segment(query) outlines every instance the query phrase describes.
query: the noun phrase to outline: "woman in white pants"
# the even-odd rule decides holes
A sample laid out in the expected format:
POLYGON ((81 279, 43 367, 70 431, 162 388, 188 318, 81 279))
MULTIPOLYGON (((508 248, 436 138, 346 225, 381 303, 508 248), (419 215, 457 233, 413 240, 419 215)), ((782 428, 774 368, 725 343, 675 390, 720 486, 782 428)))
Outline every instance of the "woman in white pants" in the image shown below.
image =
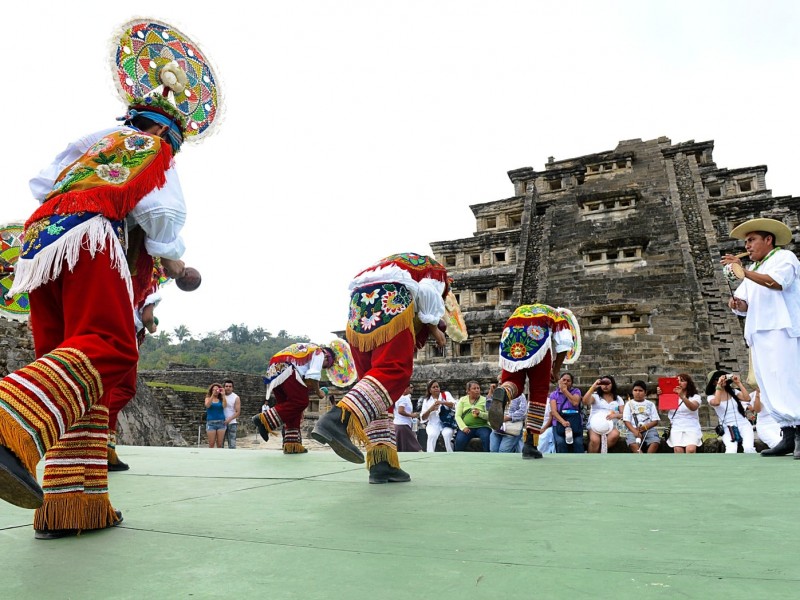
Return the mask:
POLYGON ((737 453, 739 441, 745 453, 755 453, 753 427, 751 422, 745 417, 746 409, 750 403, 750 396, 738 375, 729 375, 725 372, 717 371, 710 377, 706 391, 708 395, 708 402, 714 409, 717 414, 719 422, 724 428, 724 432, 721 438, 725 445, 726 453, 737 453), (738 431, 740 439, 735 438, 738 431), (732 382, 736 387, 732 387, 732 382))
POLYGON ((427 395, 422 405, 420 419, 427 422, 426 430, 427 434, 427 452, 435 452, 436 444, 440 434, 442 434, 447 452, 453 452, 453 438, 455 431, 455 426, 449 423, 447 419, 443 420, 440 416, 440 410, 444 407, 450 410, 454 423, 454 410, 456 402, 450 393, 441 390, 439 382, 432 379, 427 385, 427 395))

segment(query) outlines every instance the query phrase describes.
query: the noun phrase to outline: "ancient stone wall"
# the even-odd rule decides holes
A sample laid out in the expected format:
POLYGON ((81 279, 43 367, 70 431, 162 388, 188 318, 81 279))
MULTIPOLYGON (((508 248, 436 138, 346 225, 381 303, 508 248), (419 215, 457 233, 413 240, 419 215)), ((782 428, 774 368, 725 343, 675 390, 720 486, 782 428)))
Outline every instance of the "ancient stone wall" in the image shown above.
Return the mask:
POLYGON ((458 292, 470 334, 470 343, 450 344, 443 355, 430 346, 420 352, 413 376, 419 390, 426 379, 436 378, 458 391, 472 377, 487 385, 497 375, 497 351, 503 323, 516 305, 535 302, 571 308, 579 318, 583 334, 583 352, 578 364, 570 366, 579 387, 586 387, 601 373, 612 373, 623 387, 640 378, 654 385, 658 377, 687 371, 702 385, 706 372, 716 367, 746 373, 748 359, 740 320, 726 308, 731 292, 718 264, 722 253, 739 252, 742 244, 729 238, 731 228, 743 221, 760 215, 780 219, 797 232, 800 197, 773 198, 766 186, 766 166, 720 169, 713 161, 713 141, 674 143, 664 137, 646 141, 635 139, 620 142, 614 150, 557 161, 551 158, 542 172, 526 167, 508 172, 516 196, 470 207, 477 219, 473 238, 431 243, 436 257, 446 256, 458 292), (509 280, 510 264, 499 272, 494 265, 469 263, 477 243, 491 249, 493 238, 502 241, 507 231, 515 236, 513 280, 509 280), (475 294, 494 287, 514 289, 511 300, 498 294, 481 295, 482 303, 474 303, 475 294))
POLYGON ((0 376, 4 376, 31 362, 34 358, 34 351, 32 338, 27 328, 27 324, 0 318, 0 376))

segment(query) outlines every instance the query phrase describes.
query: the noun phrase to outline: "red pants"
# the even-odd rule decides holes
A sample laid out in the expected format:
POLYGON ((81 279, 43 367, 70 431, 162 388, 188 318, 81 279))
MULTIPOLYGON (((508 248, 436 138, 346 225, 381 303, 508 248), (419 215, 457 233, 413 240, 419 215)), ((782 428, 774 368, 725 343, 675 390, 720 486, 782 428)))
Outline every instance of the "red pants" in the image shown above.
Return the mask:
POLYGON ((72 273, 65 268, 60 277, 33 290, 29 293, 31 308, 30 320, 34 338, 35 351, 37 358, 59 347, 74 348, 84 353, 99 373, 105 393, 99 403, 109 407, 111 393, 137 365, 138 353, 133 320, 133 311, 125 281, 111 264, 108 253, 99 252, 93 257, 84 249, 72 273))
POLYGON ((117 386, 104 394, 108 397, 109 419, 109 431, 116 431, 117 427, 118 416, 122 409, 132 400, 136 393, 137 389, 137 378, 138 370, 136 365, 122 379, 117 386))
POLYGON ((509 382, 516 386, 518 395, 524 392, 526 376, 529 382, 528 411, 526 422, 526 428, 538 434, 542 427, 545 408, 549 391, 552 362, 552 356, 549 352, 541 362, 536 365, 514 372, 503 370, 501 374, 501 383, 509 382))
POLYGON ((351 346, 353 356, 359 380, 369 375, 381 383, 391 398, 392 405, 404 392, 410 381, 413 369, 413 362, 415 349, 414 338, 411 329, 406 329, 387 342, 367 352, 362 352, 355 346, 351 346))
POLYGON ((309 389, 298 381, 295 372, 290 377, 280 385, 272 389, 276 399, 274 408, 280 417, 287 429, 299 429, 302 421, 303 413, 309 404, 309 389))

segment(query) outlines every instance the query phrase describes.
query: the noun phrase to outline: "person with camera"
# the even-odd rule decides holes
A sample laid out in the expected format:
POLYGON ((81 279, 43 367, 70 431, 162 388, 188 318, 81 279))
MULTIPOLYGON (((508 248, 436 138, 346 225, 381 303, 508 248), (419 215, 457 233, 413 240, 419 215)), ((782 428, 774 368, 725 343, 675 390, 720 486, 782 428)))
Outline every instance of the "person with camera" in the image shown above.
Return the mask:
POLYGON ((427 395, 422 404, 420 411, 420 419, 426 423, 427 439, 427 452, 435 452, 439 436, 442 435, 446 451, 453 452, 453 439, 457 425, 455 421, 455 410, 456 402, 450 393, 442 390, 439 382, 435 380, 430 380, 427 385, 426 391, 427 395))
MULTIPOLYGON (((687 373, 680 373, 677 377, 679 383, 672 391, 679 396, 679 406, 668 415, 670 422, 668 435, 665 430, 665 436, 668 446, 672 447, 675 453, 696 453, 697 447, 702 445, 702 432, 699 420, 699 409, 702 399, 692 378, 687 373)), ((662 391, 659 386, 657 393, 661 395, 662 391)))
POLYGON ((617 387, 615 380, 611 375, 605 375, 595 381, 583 397, 583 404, 591 408, 589 419, 589 453, 606 453, 608 448, 614 448, 621 434, 617 428, 617 421, 622 418, 624 402, 618 394, 617 387))
POLYGON ((722 371, 714 371, 709 379, 706 390, 709 405, 713 407, 718 417, 719 421, 716 432, 720 437, 725 445, 726 453, 737 453, 739 443, 745 453, 755 453, 753 428, 746 416, 746 410, 750 404, 750 396, 738 374, 731 375, 722 371))

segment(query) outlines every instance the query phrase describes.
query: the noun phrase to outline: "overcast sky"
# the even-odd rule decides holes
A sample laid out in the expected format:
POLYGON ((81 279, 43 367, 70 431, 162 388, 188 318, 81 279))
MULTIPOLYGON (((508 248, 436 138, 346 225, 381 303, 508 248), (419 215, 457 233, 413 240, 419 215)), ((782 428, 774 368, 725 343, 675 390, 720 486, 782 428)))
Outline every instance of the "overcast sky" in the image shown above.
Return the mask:
POLYGON ((800 3, 771 1, 469 1, 302 0, 249 2, 149 1, 135 2, 135 12, 110 2, 26 2, 4 9, 4 30, 0 40, 4 82, 0 105, 7 134, 1 167, 5 188, 0 207, 0 222, 25 219, 35 207, 26 183, 74 137, 112 125, 125 108, 114 91, 109 67, 109 37, 118 25, 138 15, 166 20, 195 40, 216 64, 226 100, 226 115, 217 135, 182 151, 176 160, 188 206, 185 262, 200 269, 205 281, 198 291, 188 295, 169 285, 157 314, 167 332, 184 323, 194 334, 226 328, 232 322, 308 336, 323 343, 346 324, 348 281, 357 271, 389 253, 408 251, 430 253, 430 241, 470 237, 476 227, 469 205, 506 198, 514 193, 506 171, 527 166, 542 170, 549 155, 561 159, 613 149, 623 139, 715 140, 714 160, 723 168, 768 164, 767 184, 776 196, 796 194, 798 122, 796 82, 800 72, 800 3))

